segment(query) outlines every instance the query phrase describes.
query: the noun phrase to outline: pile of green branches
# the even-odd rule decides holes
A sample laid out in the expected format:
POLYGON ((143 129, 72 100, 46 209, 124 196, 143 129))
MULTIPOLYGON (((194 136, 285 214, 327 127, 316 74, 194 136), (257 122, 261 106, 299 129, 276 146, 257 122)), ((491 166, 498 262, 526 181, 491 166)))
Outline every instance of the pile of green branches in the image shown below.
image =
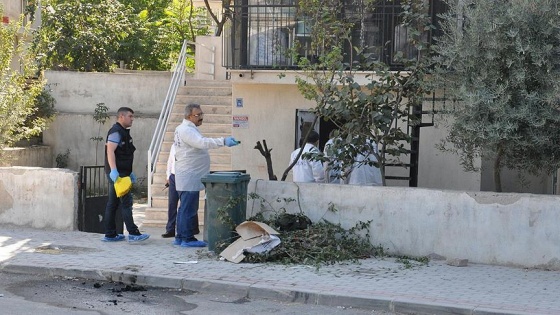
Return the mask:
MULTIPOLYGON (((278 236, 282 243, 268 252, 259 254, 247 253, 244 262, 255 263, 270 262, 284 264, 301 264, 319 266, 349 261, 353 262, 373 256, 384 255, 383 247, 373 247, 369 240, 369 230, 370 222, 360 222, 353 228, 346 230, 338 224, 334 224, 325 220, 309 225, 302 229, 286 230, 278 223, 283 214, 267 219, 260 214, 249 219, 265 223, 281 233, 278 236)), ((303 214, 296 214, 299 220, 305 222, 312 222, 303 214)))
MULTIPOLYGON (((342 262, 354 262, 374 256, 378 257, 386 256, 382 246, 373 246, 370 241, 370 236, 369 232, 371 221, 364 222, 360 221, 353 227, 346 230, 339 224, 335 224, 325 220, 313 223, 303 212, 292 214, 288 213, 284 207, 276 210, 275 204, 269 202, 256 194, 250 194, 250 198, 260 201, 261 210, 247 220, 265 223, 279 232, 280 244, 268 252, 264 253, 245 253, 244 263, 260 263, 269 262, 283 264, 301 264, 318 266, 329 265, 342 262)), ((230 197, 227 203, 217 209, 217 219, 224 225, 234 231, 236 226, 229 214, 238 206, 240 202, 245 202, 245 196, 230 197)), ((215 252, 218 253, 225 249, 239 237, 239 236, 215 243, 215 252)), ((291 198, 278 198, 275 203, 286 204, 295 200, 291 198)), ((337 212, 333 205, 328 211, 337 212)))

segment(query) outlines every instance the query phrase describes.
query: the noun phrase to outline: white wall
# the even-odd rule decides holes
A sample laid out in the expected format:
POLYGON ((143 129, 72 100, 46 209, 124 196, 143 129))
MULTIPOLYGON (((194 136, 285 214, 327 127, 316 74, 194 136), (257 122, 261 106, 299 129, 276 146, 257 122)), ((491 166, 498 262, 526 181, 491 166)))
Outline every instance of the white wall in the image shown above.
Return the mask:
POLYGON ((196 41, 195 72, 195 78, 205 80, 226 80, 227 69, 222 66, 222 58, 223 54, 222 45, 222 38, 213 36, 197 36, 196 41))
POLYGON ((296 109, 308 109, 314 104, 302 98, 295 85, 277 85, 244 83, 244 84, 233 84, 233 102, 238 98, 243 98, 243 107, 237 107, 233 104, 232 115, 248 115, 248 128, 233 128, 233 136, 242 142, 240 146, 232 149, 232 169, 246 169, 252 178, 268 179, 266 164, 265 158, 254 148, 257 141, 266 140, 268 147, 273 149, 271 152, 274 171, 279 180, 289 163, 291 153, 294 149, 296 109))
MULTIPOLYGON (((100 135, 104 140, 109 129, 116 121, 116 117, 112 116, 110 120, 104 125, 100 125, 94 121, 92 115, 83 114, 59 113, 54 121, 44 133, 43 139, 44 144, 50 146, 54 156, 52 160, 55 161, 57 155, 66 153, 66 149, 70 149, 69 159, 67 168, 75 171, 79 171, 79 166, 88 165, 104 165, 104 155, 105 141, 99 142, 91 140, 91 138, 100 135)), ((133 169, 138 178, 142 178, 147 176, 147 153, 157 122, 157 118, 143 117, 142 113, 135 112, 135 118, 130 132, 136 148, 133 169)))
POLYGON ((119 107, 125 106, 130 107, 141 115, 159 115, 170 83, 172 73, 165 71, 123 71, 116 73, 78 72, 64 71, 46 71, 45 76, 52 95, 56 100, 56 110, 62 113, 93 114, 97 103, 104 103, 109 107, 109 112, 116 113, 119 107))
MULTIPOLYGON (((314 222, 324 219, 347 228, 353 227, 358 222, 371 220, 371 242, 375 245, 380 244, 391 253, 412 256, 425 256, 433 253, 450 258, 462 258, 477 263, 546 268, 560 271, 560 233, 558 229, 560 197, 527 194, 474 192, 397 187, 383 187, 281 182, 261 180, 252 180, 248 189, 269 201, 277 210, 284 206, 291 214, 302 211, 314 222), (277 202, 278 198, 295 198, 294 203, 277 202), (333 212, 328 210, 332 202, 337 211, 333 212)), ((260 202, 250 199, 247 206, 247 217, 260 211, 260 202)))
POLYGON ((80 165, 104 165, 104 141, 98 144, 96 153, 96 142, 90 139, 101 135, 105 139, 108 130, 116 121, 116 112, 120 106, 131 107, 135 112, 135 119, 130 132, 137 150, 135 154, 134 170, 139 178, 145 177, 147 173, 147 153, 171 79, 171 73, 163 71, 125 71, 121 73, 94 73, 59 71, 47 71, 45 75, 53 96, 56 100, 55 108, 58 113, 54 121, 44 133, 43 138, 44 145, 52 146, 53 162, 58 154, 63 154, 70 148, 70 155, 68 168, 78 172, 80 165), (103 125, 98 124, 93 118, 94 111, 97 103, 104 103, 109 109, 110 119, 103 125))
POLYGON ((78 192, 78 173, 63 169, 40 168, 34 167, 0 167, 0 223, 5 223, 42 229, 65 230, 77 230, 78 192))
MULTIPOLYGON (((459 156, 448 152, 444 152, 436 148, 436 144, 447 136, 447 128, 437 124, 432 127, 423 127, 420 131, 420 148, 419 157, 418 186, 426 188, 440 188, 460 190, 476 191, 480 190, 481 182, 481 173, 477 172, 466 172, 460 164, 459 156)), ((480 166, 480 161, 477 165, 480 166)))

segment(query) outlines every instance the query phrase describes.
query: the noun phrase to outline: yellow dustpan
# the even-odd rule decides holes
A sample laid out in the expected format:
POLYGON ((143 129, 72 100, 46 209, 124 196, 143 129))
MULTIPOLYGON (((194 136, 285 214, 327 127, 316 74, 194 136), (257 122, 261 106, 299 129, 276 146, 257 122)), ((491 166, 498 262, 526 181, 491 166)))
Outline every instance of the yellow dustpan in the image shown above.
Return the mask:
POLYGON ((131 189, 132 187, 132 182, 129 176, 125 177, 117 177, 117 179, 114 184, 115 189, 117 197, 121 197, 128 193, 131 189))

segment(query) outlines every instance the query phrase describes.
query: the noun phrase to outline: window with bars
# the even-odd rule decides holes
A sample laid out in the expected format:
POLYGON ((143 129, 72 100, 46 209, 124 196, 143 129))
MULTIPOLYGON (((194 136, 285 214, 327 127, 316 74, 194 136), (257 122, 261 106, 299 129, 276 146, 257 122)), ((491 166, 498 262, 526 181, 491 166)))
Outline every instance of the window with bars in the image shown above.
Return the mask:
MULTIPOLYGON (((320 54, 322 49, 312 47, 310 20, 299 14, 296 0, 234 0, 233 4, 228 8, 231 19, 225 28, 224 37, 224 56, 223 65, 230 69, 284 69, 297 68, 297 57, 306 57, 312 61, 320 54)), ((339 11, 339 17, 353 24, 351 42, 353 46, 363 47, 375 57, 395 68, 400 67, 393 57, 400 50, 405 57, 413 58, 418 52, 407 43, 408 30, 402 23, 402 9, 399 1, 383 0, 376 1, 374 6, 367 8, 355 4, 355 0, 346 0, 339 11)), ((444 7, 441 0, 430 0, 430 14, 434 22, 437 14, 443 12, 444 7)), ((348 53, 351 49, 351 44, 346 44, 345 48, 348 53)), ((431 34, 426 34, 426 39, 430 39, 431 34)))

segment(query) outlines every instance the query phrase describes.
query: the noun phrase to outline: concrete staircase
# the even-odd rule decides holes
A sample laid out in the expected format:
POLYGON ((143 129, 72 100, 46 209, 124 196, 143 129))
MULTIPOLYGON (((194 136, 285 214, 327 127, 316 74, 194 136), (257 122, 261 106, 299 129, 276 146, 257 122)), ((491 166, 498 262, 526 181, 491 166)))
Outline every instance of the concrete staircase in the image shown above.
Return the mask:
MULTIPOLYGON (((164 233, 167 220, 168 204, 167 189, 163 190, 166 180, 166 165, 173 140, 175 128, 183 121, 185 108, 188 103, 199 103, 204 114, 204 122, 199 128, 204 137, 224 137, 232 134, 232 90, 230 81, 219 81, 188 79, 186 85, 179 88, 172 111, 154 173, 152 185, 152 207, 146 208, 143 226, 150 227, 161 227, 161 232, 164 233)), ((210 171, 231 170, 231 149, 226 147, 209 150, 211 161, 210 171)), ((203 226, 204 210, 204 194, 202 191, 199 206, 199 224, 203 226)))

